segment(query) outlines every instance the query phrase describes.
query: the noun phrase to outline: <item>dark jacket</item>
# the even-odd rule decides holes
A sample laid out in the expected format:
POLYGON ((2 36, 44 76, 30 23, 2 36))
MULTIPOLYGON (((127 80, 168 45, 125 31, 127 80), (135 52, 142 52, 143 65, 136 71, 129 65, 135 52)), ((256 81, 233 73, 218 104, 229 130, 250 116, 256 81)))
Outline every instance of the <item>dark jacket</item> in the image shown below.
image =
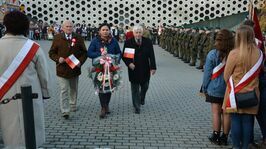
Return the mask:
POLYGON ((123 57, 123 60, 127 66, 131 63, 135 64, 135 68, 136 69, 132 70, 128 67, 128 72, 129 76, 129 81, 133 83, 139 83, 141 84, 146 82, 149 81, 150 77, 150 70, 152 69, 156 70, 156 65, 154 52, 153 45, 150 39, 143 37, 142 36, 142 41, 140 46, 136 44, 135 38, 132 38, 128 40, 126 40, 124 46, 123 51, 123 55, 124 53, 125 48, 131 48, 135 49, 134 59, 131 59, 123 57))
POLYGON ((73 69, 70 68, 67 63, 64 63, 60 64, 58 60, 59 60, 60 57, 66 58, 72 54, 80 61, 81 65, 86 61, 87 57, 86 53, 87 53, 83 38, 79 35, 74 33, 72 33, 72 38, 76 39, 76 42, 74 46, 72 48, 71 44, 72 42, 71 40, 67 40, 64 33, 62 33, 55 36, 51 47, 49 52, 49 56, 52 60, 56 62, 56 70, 57 76, 65 78, 71 78, 79 76, 81 74, 81 70, 80 67, 76 67, 73 69))
POLYGON ((114 38, 111 39, 110 43, 108 43, 104 45, 101 42, 100 38, 98 36, 94 38, 93 38, 90 44, 88 49, 87 54, 88 57, 94 59, 92 58, 96 58, 100 56, 101 56, 101 53, 100 49, 104 47, 105 45, 108 50, 107 53, 110 54, 121 54, 121 51, 118 43, 116 39, 114 38))

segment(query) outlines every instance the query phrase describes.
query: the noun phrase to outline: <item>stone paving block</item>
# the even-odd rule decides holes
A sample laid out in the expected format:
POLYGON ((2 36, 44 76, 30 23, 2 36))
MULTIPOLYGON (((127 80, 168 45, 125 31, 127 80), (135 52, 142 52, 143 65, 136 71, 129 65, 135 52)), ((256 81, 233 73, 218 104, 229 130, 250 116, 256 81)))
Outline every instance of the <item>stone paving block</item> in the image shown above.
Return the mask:
POLYGON ((158 149, 158 147, 144 147, 144 149, 158 149))
POLYGON ((135 146, 136 144, 137 143, 125 142, 124 141, 123 145, 128 146, 135 146))
POLYGON ((128 148, 133 149, 144 149, 144 147, 142 146, 131 146, 128 148))

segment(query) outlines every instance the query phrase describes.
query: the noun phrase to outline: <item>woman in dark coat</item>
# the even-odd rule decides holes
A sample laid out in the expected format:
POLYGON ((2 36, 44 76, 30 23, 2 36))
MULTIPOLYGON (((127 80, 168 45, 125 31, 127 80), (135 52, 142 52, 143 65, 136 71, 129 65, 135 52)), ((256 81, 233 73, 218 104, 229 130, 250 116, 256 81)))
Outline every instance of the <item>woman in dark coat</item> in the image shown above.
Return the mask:
MULTIPOLYGON (((121 51, 118 43, 116 39, 111 36, 110 31, 110 27, 108 24, 104 23, 100 25, 98 29, 98 36, 94 37, 92 40, 88 49, 88 54, 87 52, 88 57, 93 59, 98 58, 101 56, 106 56, 107 54, 120 55, 121 53, 121 51), (107 50, 102 50, 105 49, 107 50)), ((106 114, 108 114, 110 113, 109 108, 109 104, 111 97, 111 92, 107 92, 103 93, 99 92, 99 97, 102 109, 101 107, 100 119, 101 118, 105 118, 106 114)))
POLYGON ((125 43, 123 50, 123 60, 128 68, 129 80, 131 83, 132 98, 134 109, 135 107, 135 113, 138 114, 140 113, 140 104, 144 105, 145 103, 145 96, 148 89, 150 77, 151 74, 155 74, 156 68, 155 56, 154 54, 153 45, 150 39, 143 37, 143 29, 141 26, 137 25, 138 26, 134 26, 133 31, 134 38, 128 39, 125 43), (141 90, 138 89, 141 88, 141 90))

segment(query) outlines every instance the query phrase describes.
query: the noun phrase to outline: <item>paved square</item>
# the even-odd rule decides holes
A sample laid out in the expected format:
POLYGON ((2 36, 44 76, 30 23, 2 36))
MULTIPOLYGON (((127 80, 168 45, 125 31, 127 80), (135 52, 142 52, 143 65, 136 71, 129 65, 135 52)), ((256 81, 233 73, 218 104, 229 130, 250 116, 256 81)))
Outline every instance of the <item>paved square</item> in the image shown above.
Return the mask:
MULTIPOLYGON (((79 81, 78 106, 78 111, 70 114, 70 120, 64 120, 61 116, 59 105, 59 87, 55 73, 55 63, 48 58, 49 68, 52 72, 52 79, 51 84, 52 94, 52 98, 44 101, 45 105, 46 144, 42 147, 49 149, 61 148, 66 149, 74 148, 99 149, 125 149, 129 148, 134 149, 192 149, 223 148, 210 143, 207 137, 212 132, 211 123, 211 119, 210 104, 204 102, 204 98, 200 97, 198 94, 202 79, 202 72, 184 63, 156 45, 154 45, 157 65, 157 71, 150 81, 150 86, 146 98, 146 104, 142 106, 140 115, 134 114, 131 97, 130 86, 127 74, 127 68, 123 64, 123 84, 119 90, 112 95, 110 106, 111 114, 105 119, 99 119, 100 105, 98 97, 95 93, 92 82, 87 76, 88 74, 87 68, 92 64, 89 58, 82 68, 82 74, 79 81)), ((47 54, 51 45, 51 41, 38 41, 45 52, 47 54)), ((259 131, 256 131, 256 138, 259 138, 259 131)), ((230 145, 224 148, 230 148, 230 145)))

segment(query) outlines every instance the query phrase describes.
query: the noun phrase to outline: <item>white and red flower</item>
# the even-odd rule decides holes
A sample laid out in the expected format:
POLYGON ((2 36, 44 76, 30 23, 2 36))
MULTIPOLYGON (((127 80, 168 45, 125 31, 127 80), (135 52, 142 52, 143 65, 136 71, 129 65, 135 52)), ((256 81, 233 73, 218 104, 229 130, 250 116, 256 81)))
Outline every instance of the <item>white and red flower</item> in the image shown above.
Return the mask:
POLYGON ((75 45, 76 41, 76 39, 74 38, 72 38, 71 43, 71 47, 73 47, 75 45))
POLYGON ((121 71, 116 59, 117 59, 120 57, 116 55, 104 55, 106 56, 101 56, 93 60, 93 68, 91 69, 89 69, 89 77, 93 80, 94 86, 95 88, 97 93, 105 93, 112 92, 120 85, 121 81, 121 71))

